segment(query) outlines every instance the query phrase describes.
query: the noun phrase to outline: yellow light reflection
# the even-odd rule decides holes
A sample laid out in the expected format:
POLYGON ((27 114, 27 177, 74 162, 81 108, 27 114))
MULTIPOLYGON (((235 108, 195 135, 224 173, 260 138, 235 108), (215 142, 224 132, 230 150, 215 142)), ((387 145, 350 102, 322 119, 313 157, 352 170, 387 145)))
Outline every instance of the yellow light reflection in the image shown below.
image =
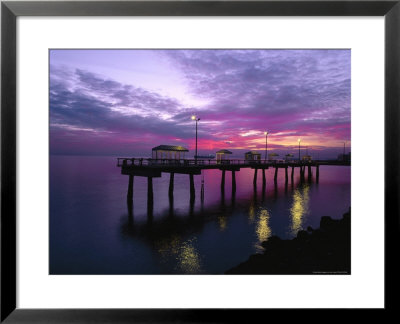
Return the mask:
POLYGON ((179 272, 186 273, 197 273, 201 272, 201 267, 200 256, 195 248, 193 243, 195 239, 191 239, 183 242, 179 236, 173 236, 171 237, 157 242, 157 251, 160 253, 162 261, 166 263, 172 261, 176 261, 175 269, 179 270, 179 272))
POLYGON ((227 216, 225 215, 219 215, 217 219, 218 219, 218 222, 220 231, 224 231, 226 229, 227 223, 227 216))
POLYGON ((264 249, 260 246, 260 243, 267 240, 271 235, 271 229, 269 226, 269 221, 270 217, 269 213, 267 209, 262 209, 260 212, 256 226, 256 232, 258 240, 258 242, 255 247, 261 251, 264 249))
POLYGON ((177 258, 178 260, 178 265, 181 270, 186 273, 199 273, 201 268, 200 263, 200 258, 198 253, 193 245, 192 239, 188 241, 183 243, 181 247, 180 248, 180 252, 177 258))
POLYGON ((309 185, 307 184, 302 187, 295 190, 293 196, 293 202, 292 206, 290 210, 291 216, 291 223, 290 230, 292 235, 296 235, 298 231, 302 229, 302 226, 304 221, 304 217, 308 214, 309 198, 309 185))
POLYGON ((250 205, 248 215, 250 223, 253 223, 255 219, 255 203, 253 200, 250 205))
POLYGON ((180 240, 180 236, 172 236, 156 242, 156 244, 158 247, 157 249, 161 256, 163 261, 166 261, 170 255, 177 255, 179 251, 180 240))

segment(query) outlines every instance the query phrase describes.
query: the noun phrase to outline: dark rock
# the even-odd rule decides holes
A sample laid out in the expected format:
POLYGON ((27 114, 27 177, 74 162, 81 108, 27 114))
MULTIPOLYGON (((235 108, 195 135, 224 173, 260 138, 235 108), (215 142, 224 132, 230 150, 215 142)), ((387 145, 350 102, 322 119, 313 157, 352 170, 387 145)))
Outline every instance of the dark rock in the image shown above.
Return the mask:
POLYGON ((261 244, 265 249, 264 254, 256 254, 251 256, 248 260, 225 272, 227 274, 311 274, 317 272, 324 272, 331 273, 337 272, 342 274, 346 273, 350 274, 351 257, 350 242, 351 224, 349 211, 339 220, 335 220, 327 216, 321 217, 320 229, 313 229, 309 226, 306 231, 299 231, 296 238, 289 240, 282 240, 276 236, 272 236, 266 241, 261 244))
POLYGON ((281 238, 280 238, 277 236, 270 236, 267 241, 262 242, 261 245, 264 249, 271 248, 275 247, 281 244, 282 242, 281 238))
POLYGON ((323 230, 329 230, 336 226, 338 221, 332 219, 332 218, 328 216, 324 216, 321 218, 320 225, 320 229, 323 230))
POLYGON ((305 231, 304 230, 300 230, 297 234, 297 238, 300 240, 307 240, 309 238, 309 234, 305 231))

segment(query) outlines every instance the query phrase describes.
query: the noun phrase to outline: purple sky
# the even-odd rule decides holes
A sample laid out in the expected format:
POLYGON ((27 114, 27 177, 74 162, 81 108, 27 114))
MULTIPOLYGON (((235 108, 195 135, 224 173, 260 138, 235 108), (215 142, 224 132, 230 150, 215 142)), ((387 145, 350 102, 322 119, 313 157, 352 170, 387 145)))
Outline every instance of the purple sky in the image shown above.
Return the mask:
POLYGON ((350 151, 351 59, 350 50, 50 50, 50 154, 150 156, 152 147, 162 144, 186 146, 190 151, 189 156, 194 155, 195 137, 195 123, 190 119, 191 115, 199 116, 199 154, 208 154, 224 148, 231 150, 239 157, 248 149, 263 151, 265 147, 264 131, 268 131, 268 149, 281 155, 297 152, 299 137, 303 147, 316 158, 336 158, 343 150, 343 143, 346 142, 346 152, 350 151))

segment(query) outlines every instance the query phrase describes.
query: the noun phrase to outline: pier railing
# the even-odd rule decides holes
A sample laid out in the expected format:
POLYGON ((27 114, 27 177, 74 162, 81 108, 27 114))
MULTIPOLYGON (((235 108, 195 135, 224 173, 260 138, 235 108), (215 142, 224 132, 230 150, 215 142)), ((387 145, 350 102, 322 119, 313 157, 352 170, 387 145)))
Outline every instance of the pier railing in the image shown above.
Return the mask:
POLYGON ((312 162, 300 161, 288 161, 266 160, 255 160, 233 159, 224 159, 220 160, 210 159, 164 159, 142 158, 126 158, 122 157, 117 159, 117 167, 138 166, 191 166, 220 165, 263 165, 286 164, 297 164, 306 165, 312 162))

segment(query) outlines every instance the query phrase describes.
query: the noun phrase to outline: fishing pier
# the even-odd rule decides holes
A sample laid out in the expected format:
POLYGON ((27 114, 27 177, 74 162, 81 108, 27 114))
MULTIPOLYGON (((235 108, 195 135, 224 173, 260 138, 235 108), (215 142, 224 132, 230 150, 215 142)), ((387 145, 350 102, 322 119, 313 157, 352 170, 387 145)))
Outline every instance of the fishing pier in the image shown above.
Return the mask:
POLYGON ((195 199, 195 194, 194 175, 201 175, 202 170, 217 169, 221 171, 221 191, 224 192, 225 188, 225 176, 226 172, 232 172, 232 192, 236 192, 236 172, 243 168, 250 168, 254 170, 253 184, 256 188, 258 171, 262 172, 262 179, 263 187, 266 187, 266 179, 265 170, 271 168, 275 169, 274 174, 274 182, 277 183, 279 169, 285 172, 285 178, 286 184, 289 180, 289 171, 292 184, 296 167, 300 169, 300 178, 305 180, 305 175, 307 170, 308 179, 312 179, 312 167, 315 171, 315 178, 318 183, 319 177, 319 166, 322 164, 328 164, 314 161, 288 162, 283 162, 260 160, 242 160, 236 159, 222 160, 208 159, 210 160, 192 159, 125 158, 121 157, 117 159, 117 166, 121 168, 121 174, 129 176, 127 196, 127 202, 133 201, 133 188, 135 176, 146 177, 148 186, 147 191, 148 202, 153 203, 153 178, 160 178, 163 173, 170 173, 168 194, 173 198, 174 184, 174 174, 187 174, 189 177, 190 197, 191 201, 195 199))

